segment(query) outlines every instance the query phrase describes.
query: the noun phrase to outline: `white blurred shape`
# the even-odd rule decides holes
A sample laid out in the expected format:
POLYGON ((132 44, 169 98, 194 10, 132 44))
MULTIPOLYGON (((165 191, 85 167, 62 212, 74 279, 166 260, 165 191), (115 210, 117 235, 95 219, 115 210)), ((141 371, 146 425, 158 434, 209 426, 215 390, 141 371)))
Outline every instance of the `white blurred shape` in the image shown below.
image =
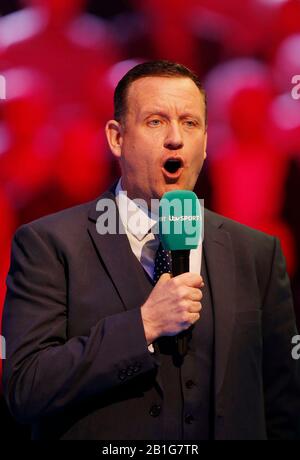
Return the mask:
POLYGON ((128 60, 120 61, 111 67, 108 73, 108 80, 112 87, 116 87, 121 78, 131 69, 135 66, 145 61, 142 59, 130 59, 128 60))
POLYGON ((4 76, 2 75, 0 75, 0 100, 5 100, 6 98, 6 80, 4 76))
POLYGON ((242 89, 247 88, 268 87, 270 83, 270 76, 267 67, 263 64, 253 59, 243 58, 241 59, 235 59, 219 65, 217 66, 208 74, 204 85, 208 94, 209 108, 209 114, 213 120, 227 120, 227 115, 228 105, 234 96, 238 92, 242 89))
POLYGON ((1 18, 0 21, 0 44, 5 47, 8 47, 24 40, 29 39, 36 34, 45 27, 46 23, 46 17, 39 8, 27 8, 22 10, 15 12, 1 18))
POLYGON ((35 93, 40 87, 44 88, 45 84, 45 77, 43 77, 37 72, 31 69, 20 67, 18 68, 11 69, 3 72, 3 75, 6 81, 6 85, 7 99, 10 100, 16 99, 28 96, 29 93, 35 93))
POLYGON ((300 127, 300 107, 299 102, 293 100, 290 94, 284 94, 277 97, 273 102, 271 108, 271 114, 273 119, 275 123, 280 129, 285 130, 292 130, 300 127))

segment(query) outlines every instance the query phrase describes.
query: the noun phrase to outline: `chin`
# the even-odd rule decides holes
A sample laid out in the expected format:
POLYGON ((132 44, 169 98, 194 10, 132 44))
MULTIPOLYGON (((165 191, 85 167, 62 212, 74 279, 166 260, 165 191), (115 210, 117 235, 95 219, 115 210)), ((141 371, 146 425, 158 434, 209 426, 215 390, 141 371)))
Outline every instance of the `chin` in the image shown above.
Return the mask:
POLYGON ((184 187, 180 184, 176 183, 172 184, 167 184, 166 189, 166 191, 178 190, 182 190, 183 188, 184 187))
POLYGON ((174 182, 175 183, 170 183, 165 185, 165 191, 182 190, 193 190, 193 188, 187 184, 186 183, 174 182))
POLYGON ((193 190, 193 188, 187 184, 180 181, 173 181, 175 182, 164 183, 159 189, 158 193, 152 198, 161 199, 164 194, 165 193, 170 191, 183 190, 193 190))
POLYGON ((165 193, 169 191, 182 189, 181 188, 180 185, 176 183, 168 183, 163 185, 160 190, 159 197, 160 199, 164 194, 165 193))

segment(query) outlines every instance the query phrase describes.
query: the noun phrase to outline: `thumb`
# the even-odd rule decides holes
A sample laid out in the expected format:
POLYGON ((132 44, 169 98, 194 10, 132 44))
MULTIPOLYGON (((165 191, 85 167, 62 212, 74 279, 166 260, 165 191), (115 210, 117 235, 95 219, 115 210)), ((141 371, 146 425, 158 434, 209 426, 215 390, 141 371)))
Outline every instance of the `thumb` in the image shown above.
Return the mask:
POLYGON ((171 275, 168 273, 163 273, 160 277, 157 283, 158 284, 164 283, 165 282, 171 279, 171 275))

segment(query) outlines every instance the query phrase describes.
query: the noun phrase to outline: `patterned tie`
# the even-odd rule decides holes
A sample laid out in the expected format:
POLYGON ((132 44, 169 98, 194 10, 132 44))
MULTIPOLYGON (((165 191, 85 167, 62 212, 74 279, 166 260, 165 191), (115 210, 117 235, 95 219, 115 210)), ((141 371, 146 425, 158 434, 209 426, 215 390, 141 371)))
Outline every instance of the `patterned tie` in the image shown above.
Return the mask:
POLYGON ((156 253, 154 270, 153 279, 154 284, 156 284, 160 277, 163 273, 172 273, 172 266, 171 251, 170 251, 163 249, 163 247, 161 243, 160 243, 156 253))

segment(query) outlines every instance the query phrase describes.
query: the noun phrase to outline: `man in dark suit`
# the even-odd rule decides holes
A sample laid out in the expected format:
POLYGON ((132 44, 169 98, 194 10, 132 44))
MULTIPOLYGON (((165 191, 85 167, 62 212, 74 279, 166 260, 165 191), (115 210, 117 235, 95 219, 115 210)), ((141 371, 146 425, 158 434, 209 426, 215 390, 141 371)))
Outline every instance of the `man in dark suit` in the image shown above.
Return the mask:
POLYGON ((135 66, 118 84, 115 94, 115 119, 107 122, 106 131, 111 151, 120 160, 122 179, 98 200, 43 218, 21 227, 14 238, 3 324, 7 345, 7 359, 4 364, 4 387, 6 399, 13 415, 22 422, 32 424, 33 439, 146 439, 150 440, 255 439, 292 439, 298 436, 300 395, 297 362, 291 358, 291 339, 297 334, 289 282, 278 240, 206 210, 204 218, 205 240, 190 256, 191 271, 172 278, 167 272, 159 278, 157 261, 159 257, 167 258, 151 230, 157 218, 148 213, 151 199, 158 199, 168 190, 193 189, 206 157, 206 104, 204 92, 196 76, 183 66, 163 61, 155 61, 135 66), (175 336, 187 330, 189 334, 188 350, 184 359, 178 359, 175 336), (136 213, 144 225, 143 230, 129 223, 125 210, 136 213), (118 225, 105 234, 100 227, 113 216, 118 225), (135 205, 134 198, 144 199, 145 207, 135 205))

